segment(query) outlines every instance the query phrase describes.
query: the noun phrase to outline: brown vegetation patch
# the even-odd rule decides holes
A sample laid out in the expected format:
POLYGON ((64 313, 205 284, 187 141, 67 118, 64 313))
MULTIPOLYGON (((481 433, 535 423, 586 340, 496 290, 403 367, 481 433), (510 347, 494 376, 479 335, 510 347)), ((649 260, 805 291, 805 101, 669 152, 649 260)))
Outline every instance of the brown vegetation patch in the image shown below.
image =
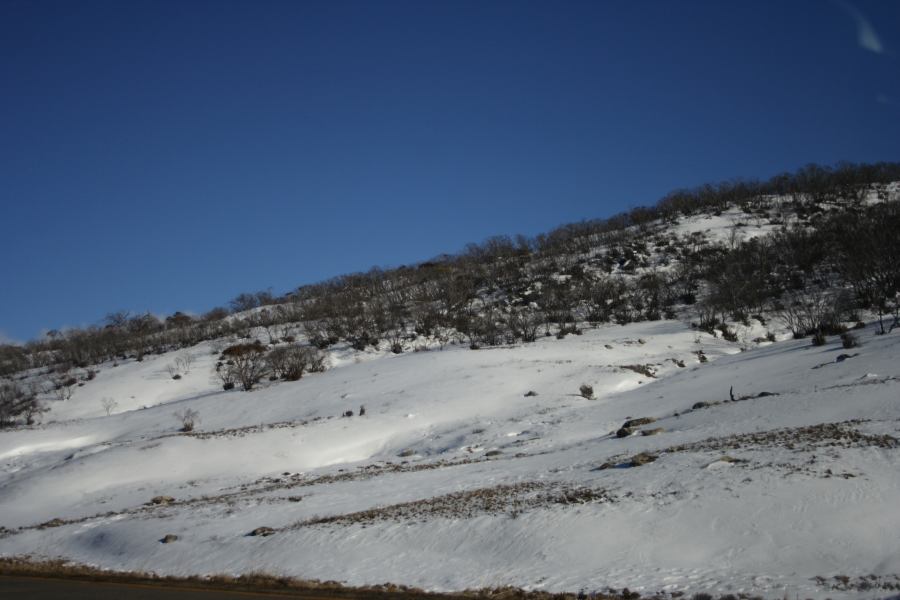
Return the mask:
POLYGON ((297 528, 318 525, 340 525, 365 524, 388 521, 407 521, 430 518, 471 518, 481 515, 515 515, 527 510, 555 504, 582 504, 592 502, 609 502, 615 499, 604 491, 585 488, 564 488, 541 482, 523 482, 515 484, 504 485, 452 493, 435 497, 369 509, 352 513, 311 519, 297 523, 291 528, 297 528))
POLYGON ((812 578, 816 583, 823 588, 845 592, 900 591, 900 575, 895 574, 891 575, 881 575, 870 574, 870 575, 851 577, 844 575, 839 575, 828 578, 820 576, 812 578))
POLYGON ((890 435, 872 435, 859 432, 854 426, 864 422, 859 419, 836 423, 824 423, 816 425, 779 429, 714 438, 667 448, 664 452, 724 451, 745 448, 768 448, 779 447, 797 451, 805 451, 821 447, 853 448, 874 447, 893 449, 900 447, 900 440, 890 435))
POLYGON ((263 433, 271 430, 280 429, 287 429, 303 427, 319 421, 327 420, 333 417, 316 417, 310 420, 286 421, 215 430, 211 431, 194 431, 163 435, 153 439, 158 439, 181 436, 191 437, 202 440, 229 437, 243 437, 249 434, 263 433))
MULTIPOLYGON (((767 448, 784 448, 798 453, 826 449, 844 449, 874 447, 886 449, 900 449, 900 440, 888 434, 875 435, 862 433, 854 427, 867 421, 855 419, 849 421, 779 429, 720 437, 672 446, 659 450, 658 455, 680 452, 707 452, 722 453, 735 450, 755 450, 767 448)), ((822 472, 814 468, 814 458, 803 464, 779 463, 772 462, 752 463, 743 459, 737 459, 726 456, 721 459, 753 469, 768 468, 778 468, 790 474, 805 474, 827 478, 852 478, 860 475, 852 473, 832 473, 829 469, 822 472)), ((657 454, 641 453, 633 456, 615 455, 600 465, 596 470, 642 466, 657 459, 657 454)), ((651 435, 657 431, 651 430, 643 433, 651 435)))
POLYGON ((632 419, 627 420, 623 425, 623 427, 628 428, 633 428, 653 423, 657 420, 652 417, 645 417, 632 419))
POLYGON ((220 590, 271 593, 280 596, 321 598, 376 599, 390 600, 401 594, 412 599, 445 599, 450 600, 481 595, 476 593, 455 595, 426 592, 418 588, 387 583, 360 587, 349 587, 335 581, 308 580, 259 572, 253 572, 237 576, 222 574, 180 577, 174 576, 161 576, 153 573, 129 571, 110 571, 62 560, 36 560, 24 555, 24 557, 0 557, 0 576, 38 577, 110 583, 147 585, 163 588, 175 588, 205 590, 220 590))
POLYGON ((622 365, 620 368, 632 371, 638 374, 643 375, 649 378, 656 378, 655 372, 652 365, 648 364, 635 364, 633 365, 622 365))
POLYGON ((255 494, 273 491, 343 482, 363 480, 388 474, 399 473, 408 473, 452 467, 482 462, 483 459, 467 458, 453 461, 449 460, 440 460, 432 462, 412 464, 408 462, 372 464, 359 467, 355 470, 348 471, 340 470, 336 473, 307 478, 298 473, 292 474, 286 473, 281 477, 267 477, 261 478, 250 484, 241 485, 239 489, 241 494, 255 494))
POLYGON ((374 464, 363 466, 354 471, 349 471, 309 478, 297 473, 284 473, 282 477, 264 477, 235 489, 214 495, 204 495, 180 500, 169 496, 157 496, 141 506, 66 519, 56 518, 37 524, 11 529, 0 526, 0 539, 26 531, 40 529, 40 530, 125 515, 135 516, 142 515, 165 515, 165 508, 205 506, 220 504, 234 506, 240 502, 250 500, 273 503, 282 502, 298 502, 302 500, 301 496, 294 495, 283 497, 256 497, 257 495, 300 487, 305 487, 350 481, 356 481, 391 473, 406 473, 450 467, 479 462, 483 460, 465 459, 457 461, 438 461, 420 464, 396 463, 374 464))
POLYGON ((615 459, 605 462, 594 470, 605 470, 615 468, 632 468, 642 466, 656 461, 659 457, 655 454, 642 452, 624 460, 615 459))

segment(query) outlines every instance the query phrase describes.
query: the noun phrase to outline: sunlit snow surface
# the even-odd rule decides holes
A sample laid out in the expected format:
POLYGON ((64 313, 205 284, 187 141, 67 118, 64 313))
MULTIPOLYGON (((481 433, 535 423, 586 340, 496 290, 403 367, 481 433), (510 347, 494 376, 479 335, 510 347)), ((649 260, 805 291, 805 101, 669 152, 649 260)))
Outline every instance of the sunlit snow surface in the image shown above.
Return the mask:
POLYGON ((900 574, 900 451, 883 442, 900 436, 900 332, 877 337, 872 327, 860 332, 862 347, 844 351, 836 341, 814 349, 807 340, 784 341, 746 351, 673 320, 585 330, 584 335, 474 351, 458 347, 398 355, 344 351, 332 357, 333 369, 292 383, 269 384, 251 392, 222 392, 211 374, 216 356, 211 344, 196 346, 192 372, 175 382, 164 371, 175 355, 105 367, 67 402, 55 402, 39 428, 0 432, 0 525, 14 532, 0 538, 0 554, 62 557, 107 568, 178 574, 262 571, 356 584, 394 582, 441 590, 507 585, 554 590, 600 590, 610 586, 648 592, 680 590, 839 598, 858 594, 819 587, 812 577, 900 574), (173 413, 188 406, 200 413, 199 436, 180 435, 173 413), (614 436, 627 418, 655 417, 640 429, 664 428, 658 435, 614 436), (492 509, 460 491, 495 490, 499 504, 492 509), (826 435, 798 427, 855 420, 826 435), (317 525, 303 523, 381 507, 388 509, 317 525), (629 468, 629 459, 642 451, 658 455, 657 461, 629 468), (784 429, 786 433, 724 442, 727 436, 784 429), (172 506, 144 506, 159 494, 176 498, 172 506), (430 504, 395 505, 449 495, 456 501, 430 504), (120 405, 107 417, 99 399, 112 396, 120 405), (650 364, 656 379, 621 367, 650 364), (246 535, 260 525, 277 529, 271 537, 246 535), (54 518, 75 522, 42 529, 33 527, 54 518), (365 404, 367 415, 342 418, 341 414, 365 404), (593 386, 595 400, 578 396, 582 383, 593 386), (559 503, 574 490, 594 494, 559 503), (169 532, 181 538, 173 544, 158 542, 169 532), (727 402, 731 387, 739 402, 727 402), (699 401, 712 406, 690 410, 699 401))

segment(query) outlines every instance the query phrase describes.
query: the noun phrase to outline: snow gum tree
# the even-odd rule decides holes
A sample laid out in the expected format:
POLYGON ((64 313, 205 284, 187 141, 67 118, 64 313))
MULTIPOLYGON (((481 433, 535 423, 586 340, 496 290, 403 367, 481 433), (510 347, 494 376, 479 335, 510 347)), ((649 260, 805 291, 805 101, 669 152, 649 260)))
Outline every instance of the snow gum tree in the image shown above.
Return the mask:
POLYGON ((268 370, 269 366, 266 356, 266 347, 257 341, 253 343, 238 344, 228 347, 223 351, 222 356, 227 361, 223 369, 229 380, 239 382, 243 390, 248 391, 261 380, 268 370))

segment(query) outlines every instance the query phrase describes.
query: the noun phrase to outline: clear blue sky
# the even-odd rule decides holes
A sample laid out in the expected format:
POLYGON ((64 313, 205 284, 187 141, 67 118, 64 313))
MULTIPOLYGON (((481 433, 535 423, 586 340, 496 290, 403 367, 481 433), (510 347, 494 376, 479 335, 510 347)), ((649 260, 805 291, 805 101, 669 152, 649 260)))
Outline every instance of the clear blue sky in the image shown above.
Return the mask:
POLYGON ((94 324, 110 311, 202 312, 243 292, 272 287, 276 293, 342 273, 423 260, 495 234, 537 234, 562 223, 603 216, 653 201, 673 188, 738 177, 765 177, 812 162, 900 160, 900 1, 592 1, 588 2, 462 1, 61 1, 0 0, 0 336, 18 341, 37 337, 43 329, 94 324))

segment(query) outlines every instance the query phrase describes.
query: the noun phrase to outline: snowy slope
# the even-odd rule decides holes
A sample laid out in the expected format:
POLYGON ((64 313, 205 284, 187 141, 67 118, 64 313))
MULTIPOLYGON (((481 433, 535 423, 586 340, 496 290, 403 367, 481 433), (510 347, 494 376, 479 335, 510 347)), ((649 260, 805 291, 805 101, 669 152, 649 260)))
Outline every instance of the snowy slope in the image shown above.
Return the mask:
POLYGON ((173 355, 105 367, 67 402, 56 402, 41 427, 0 433, 0 554, 66 558, 103 567, 177 574, 262 571, 357 584, 391 582, 444 590, 503 585, 555 590, 602 590, 609 586, 642 591, 749 592, 772 596, 877 597, 900 571, 900 449, 900 337, 862 330, 862 347, 844 351, 837 341, 814 349, 807 340, 783 341, 747 351, 673 320, 589 329, 583 335, 475 351, 458 347, 399 355, 336 353, 329 371, 247 392, 221 391, 211 372, 217 354, 210 343, 195 347, 192 372, 175 382, 164 372, 173 355), (835 576, 870 576, 876 590, 834 590, 835 576), (202 419, 195 434, 180 434, 173 411, 195 409, 202 419), (623 439, 614 435, 627 419, 654 417, 623 439), (116 398, 119 407, 108 417, 99 400, 116 398), (582 383, 593 385, 594 400, 578 395, 582 383), (649 365, 654 377, 622 367, 649 365), (273 528, 272 536, 247 535, 262 526, 273 528), (155 496, 171 496, 175 502, 147 505, 155 496), (340 417, 364 404, 366 416, 340 417), (159 543, 166 533, 180 536, 174 544, 159 543))

